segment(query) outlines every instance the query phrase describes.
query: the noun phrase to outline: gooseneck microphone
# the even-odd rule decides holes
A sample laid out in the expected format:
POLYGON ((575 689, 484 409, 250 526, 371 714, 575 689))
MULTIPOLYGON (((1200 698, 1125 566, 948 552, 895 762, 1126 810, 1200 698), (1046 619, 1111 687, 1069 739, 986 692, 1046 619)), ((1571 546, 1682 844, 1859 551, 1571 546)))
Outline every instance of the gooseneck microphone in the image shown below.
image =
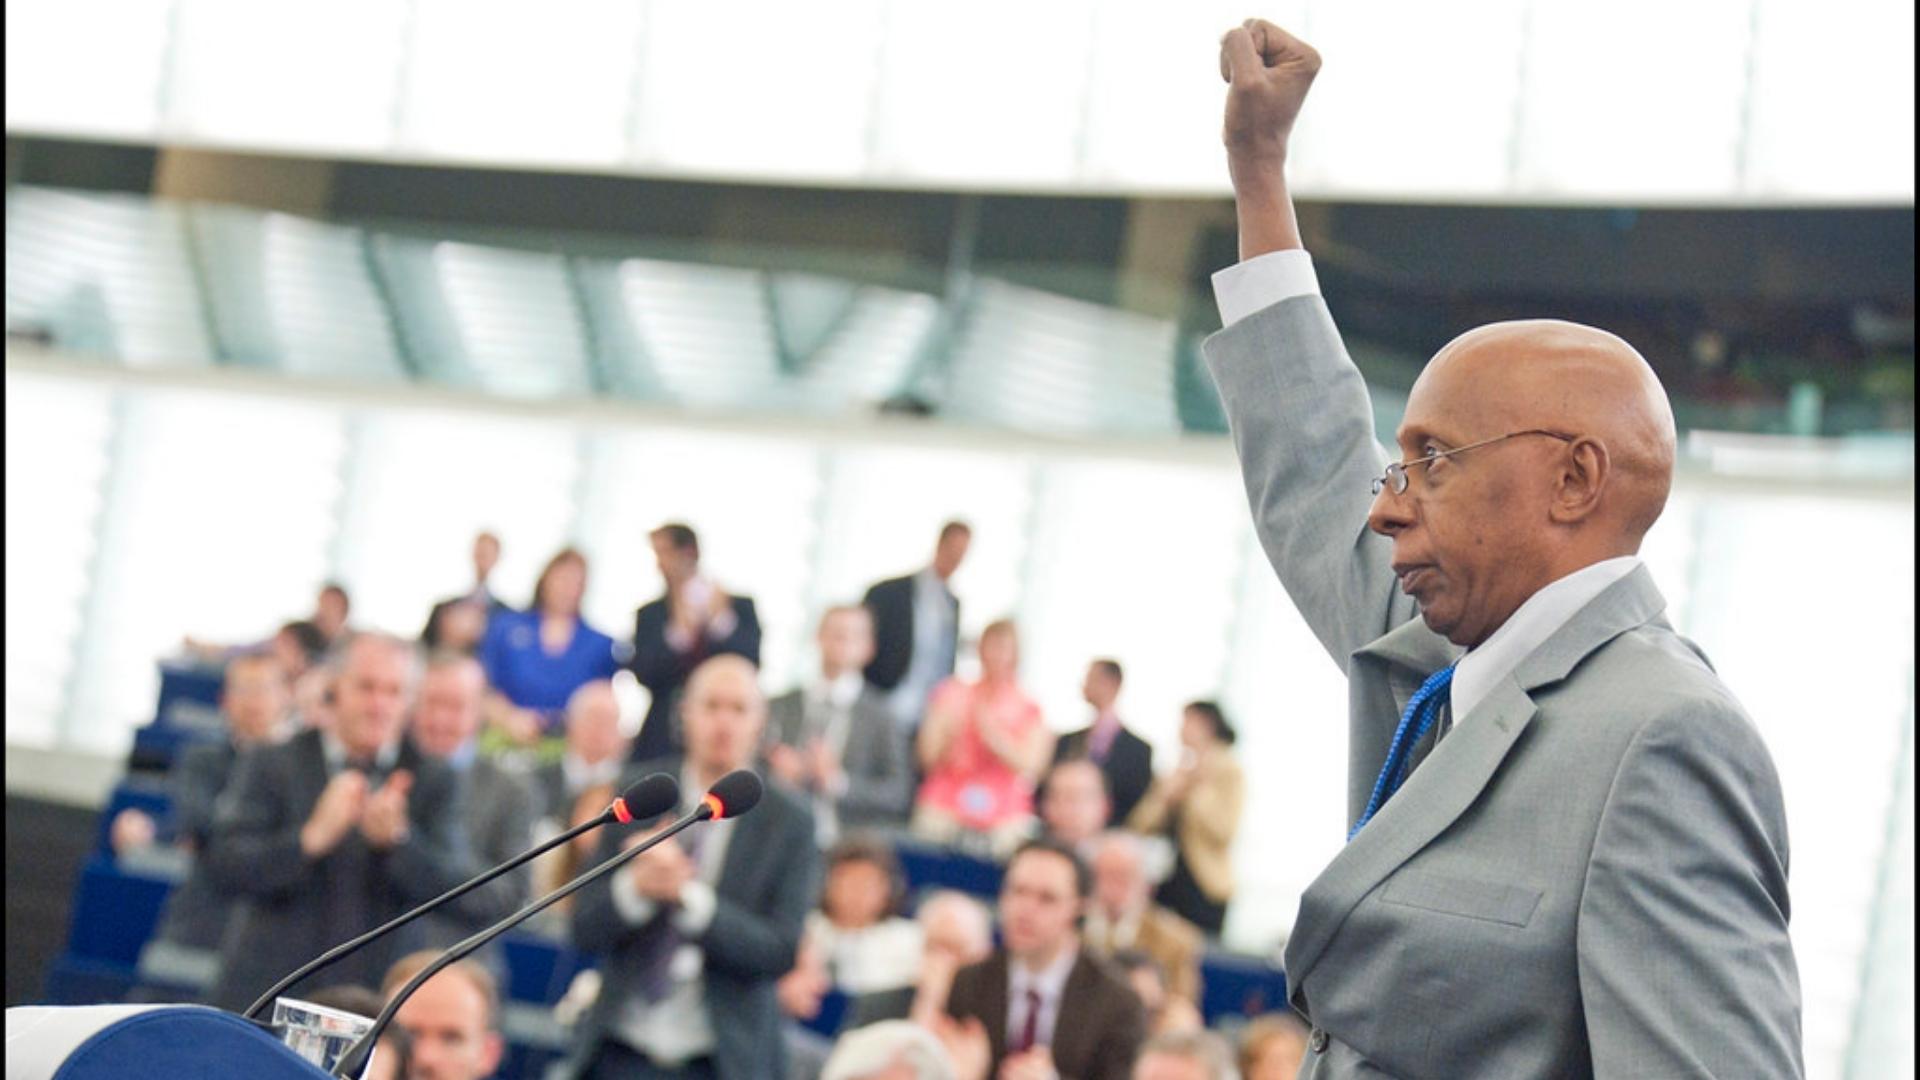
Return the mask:
POLYGON ((764 793, 762 781, 752 772, 741 768, 725 775, 711 787, 698 805, 660 832, 526 906, 500 922, 457 943, 416 974, 389 999, 369 1031, 337 1061, 333 1075, 338 1078, 357 1074, 364 1066, 378 1040, 406 1000, 437 973, 479 949, 508 930, 586 886, 614 872, 653 847, 698 822, 737 817, 755 807, 764 793))
POLYGON ((253 1020, 280 994, 311 973, 356 951, 370 942, 513 870, 544 853, 562 845, 587 832, 615 822, 624 823, 651 818, 672 809, 679 802, 678 782, 666 773, 653 773, 632 785, 600 814, 467 881, 382 925, 334 947, 287 975, 261 995, 241 1016, 253 1020))

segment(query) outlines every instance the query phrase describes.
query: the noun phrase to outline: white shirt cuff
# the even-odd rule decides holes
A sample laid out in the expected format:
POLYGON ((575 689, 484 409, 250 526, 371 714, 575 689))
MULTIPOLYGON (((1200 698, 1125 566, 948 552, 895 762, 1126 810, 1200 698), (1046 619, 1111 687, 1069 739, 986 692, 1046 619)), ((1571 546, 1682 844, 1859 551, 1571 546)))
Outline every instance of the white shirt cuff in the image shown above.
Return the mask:
POLYGON ((1303 249, 1289 249, 1263 254, 1217 271, 1211 278, 1223 326, 1230 326, 1241 319, 1278 302, 1300 296, 1319 294, 1320 290, 1309 254, 1303 249))
POLYGON ((696 937, 704 933, 711 924, 716 913, 717 897, 713 887, 700 880, 691 880, 682 885, 680 896, 680 904, 673 916, 676 928, 685 936, 696 937))
POLYGON ((631 874, 624 869, 616 872, 611 883, 611 894, 616 911, 630 925, 638 926, 649 922, 657 912, 657 906, 652 900, 640 894, 631 874))

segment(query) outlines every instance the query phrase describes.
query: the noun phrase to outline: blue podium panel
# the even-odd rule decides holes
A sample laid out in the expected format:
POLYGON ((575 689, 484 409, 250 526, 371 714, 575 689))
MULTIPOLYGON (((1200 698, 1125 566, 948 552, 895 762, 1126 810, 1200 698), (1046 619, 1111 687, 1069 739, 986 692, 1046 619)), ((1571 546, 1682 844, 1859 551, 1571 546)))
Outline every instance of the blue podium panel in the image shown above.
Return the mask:
POLYGON ((318 1080, 327 1074, 294 1055, 268 1032, 232 1014, 200 1006, 109 1006, 89 1008, 24 1007, 6 1010, 7 1076, 31 1080, 122 1080, 133 1077, 188 1077, 213 1080, 318 1080))

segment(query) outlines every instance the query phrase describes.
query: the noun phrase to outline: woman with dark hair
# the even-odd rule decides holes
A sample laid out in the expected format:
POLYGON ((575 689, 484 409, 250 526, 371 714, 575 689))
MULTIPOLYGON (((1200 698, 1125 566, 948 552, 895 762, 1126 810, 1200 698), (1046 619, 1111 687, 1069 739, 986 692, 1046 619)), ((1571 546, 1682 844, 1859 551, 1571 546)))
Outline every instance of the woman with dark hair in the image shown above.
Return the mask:
POLYGON ((808 914, 793 970, 778 983, 777 991, 787 1014, 806 1021, 817 1014, 827 990, 836 987, 853 996, 901 989, 914 985, 920 972, 924 938, 919 924, 902 916, 906 898, 906 876, 891 846, 878 836, 856 833, 842 839, 824 854, 825 874, 818 909, 808 914))
POLYGON ((585 622, 580 612, 587 582, 587 559, 571 546, 555 554, 538 577, 531 606, 525 611, 500 611, 491 617, 477 653, 490 683, 489 717, 514 743, 530 744, 559 731, 567 701, 575 689, 589 681, 609 678, 618 670, 613 639, 585 622))
POLYGON ((1157 901, 1217 938, 1223 928, 1226 908, 1233 891, 1231 847, 1242 811, 1244 795, 1243 774, 1230 749, 1237 736, 1218 704, 1210 701, 1194 701, 1185 707, 1181 735, 1184 751, 1182 763, 1174 772, 1157 780, 1127 822, 1136 831, 1167 836, 1176 852, 1172 871, 1156 890, 1157 901))

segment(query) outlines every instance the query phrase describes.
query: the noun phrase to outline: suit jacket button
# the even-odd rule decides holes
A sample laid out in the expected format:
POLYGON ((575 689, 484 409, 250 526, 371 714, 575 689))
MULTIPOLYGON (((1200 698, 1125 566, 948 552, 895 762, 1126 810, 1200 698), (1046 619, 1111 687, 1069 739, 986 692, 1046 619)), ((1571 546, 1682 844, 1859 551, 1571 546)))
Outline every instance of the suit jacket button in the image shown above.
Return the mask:
POLYGON ((1313 1053, 1325 1053, 1329 1042, 1328 1033, 1316 1027, 1311 1030, 1310 1039, 1310 1047, 1313 1053))

